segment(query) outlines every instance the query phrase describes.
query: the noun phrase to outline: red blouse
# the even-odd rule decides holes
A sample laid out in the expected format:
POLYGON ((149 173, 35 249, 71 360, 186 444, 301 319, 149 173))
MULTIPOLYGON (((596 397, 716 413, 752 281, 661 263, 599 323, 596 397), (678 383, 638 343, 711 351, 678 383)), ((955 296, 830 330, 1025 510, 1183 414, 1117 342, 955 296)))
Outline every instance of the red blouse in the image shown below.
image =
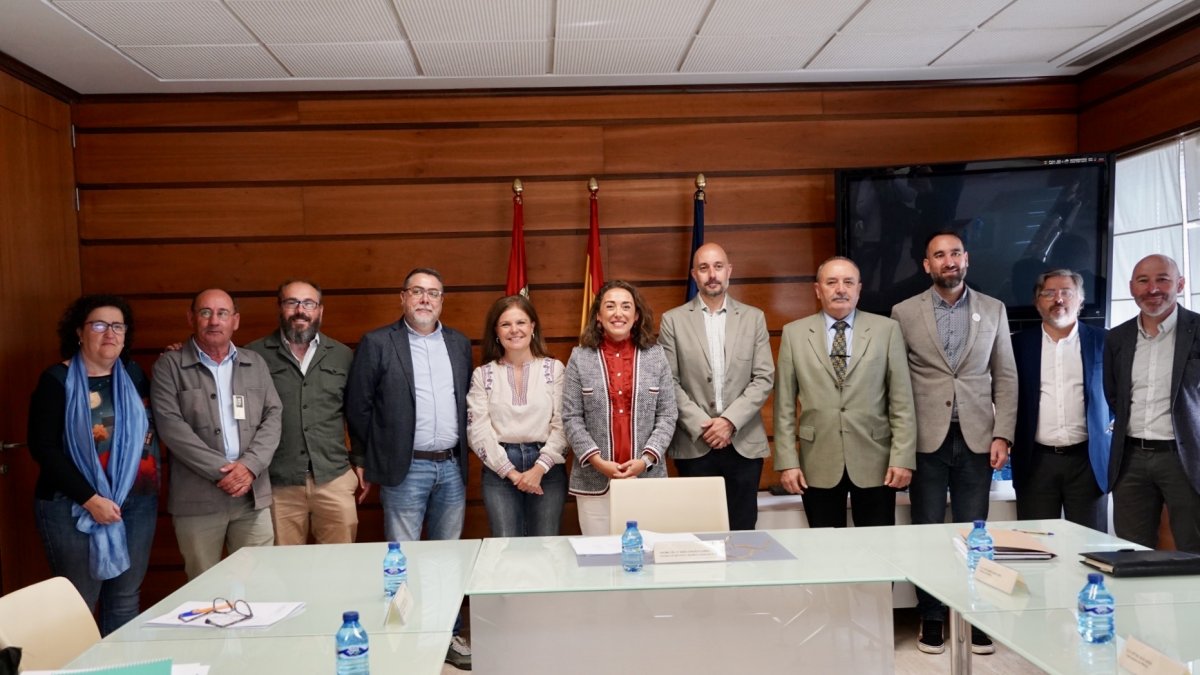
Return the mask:
POLYGON ((632 408, 634 384, 634 354, 635 348, 629 339, 615 344, 605 338, 600 347, 607 372, 607 385, 610 404, 610 427, 612 438, 613 461, 622 464, 633 458, 632 425, 633 413, 632 408))

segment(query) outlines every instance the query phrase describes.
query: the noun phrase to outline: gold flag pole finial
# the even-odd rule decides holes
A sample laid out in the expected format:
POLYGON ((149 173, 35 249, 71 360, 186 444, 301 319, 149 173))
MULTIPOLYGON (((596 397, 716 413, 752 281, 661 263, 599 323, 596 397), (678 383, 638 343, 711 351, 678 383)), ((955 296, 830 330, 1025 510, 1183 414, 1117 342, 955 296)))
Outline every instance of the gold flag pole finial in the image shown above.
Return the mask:
POLYGON ((588 189, 593 195, 597 193, 599 188, 597 180, 593 177, 591 177, 588 182, 588 189))
POLYGON ((513 180, 512 186, 512 190, 514 194, 520 196, 523 192, 523 184, 521 179, 517 178, 513 180))
POLYGON ((696 187, 700 190, 704 190, 706 186, 706 179, 703 173, 699 173, 696 177, 695 182, 696 187))

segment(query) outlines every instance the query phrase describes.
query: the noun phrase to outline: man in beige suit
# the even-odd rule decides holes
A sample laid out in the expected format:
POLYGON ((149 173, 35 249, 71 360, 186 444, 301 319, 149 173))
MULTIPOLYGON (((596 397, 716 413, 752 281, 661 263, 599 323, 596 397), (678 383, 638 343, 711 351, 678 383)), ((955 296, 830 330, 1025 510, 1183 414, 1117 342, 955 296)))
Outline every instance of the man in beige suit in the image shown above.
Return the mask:
POLYGON ((730 527, 735 530, 754 529, 757 518, 757 492, 764 459, 770 452, 760 410, 771 392, 774 376, 768 330, 763 312, 727 296, 732 267, 723 248, 710 242, 696 250, 691 273, 700 291, 694 299, 665 313, 661 322, 659 343, 665 350, 674 377, 678 419, 669 451, 680 476, 720 476, 724 478, 730 527))
MULTIPOLYGON (((966 287, 964 280, 969 260, 963 241, 956 233, 936 233, 927 241, 924 268, 934 282, 932 288, 893 306, 892 317, 900 323, 907 346, 918 420, 917 469, 910 490, 913 524, 944 523, 947 493, 949 489, 953 521, 962 522, 987 518, 992 470, 1004 466, 1015 432, 1017 404, 1017 374, 1006 309, 1002 302, 966 287)), ((918 587, 918 608, 923 619, 918 648, 928 653, 944 652, 943 631, 945 607, 918 587)), ((989 638, 976 628, 972 630, 972 652, 983 655, 995 651, 989 638)))
POLYGON ((774 408, 775 449, 774 468, 782 472, 782 484, 788 492, 803 495, 805 513, 810 527, 846 527, 846 498, 850 497, 855 526, 895 525, 895 493, 909 484, 915 464, 916 428, 912 388, 901 330, 896 321, 856 309, 862 286, 859 269, 850 259, 834 256, 818 267, 815 291, 823 311, 784 326, 778 364, 774 408))

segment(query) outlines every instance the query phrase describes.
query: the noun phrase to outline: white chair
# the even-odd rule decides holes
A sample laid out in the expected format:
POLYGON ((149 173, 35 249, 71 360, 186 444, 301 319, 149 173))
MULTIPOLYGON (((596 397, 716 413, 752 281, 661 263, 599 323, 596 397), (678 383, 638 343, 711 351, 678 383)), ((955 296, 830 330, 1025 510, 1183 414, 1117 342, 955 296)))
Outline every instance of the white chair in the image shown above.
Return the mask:
POLYGON ((93 616, 82 597, 70 581, 63 577, 55 577, 0 596, 0 648, 15 646, 22 648, 21 670, 45 670, 62 668, 98 641, 101 637, 93 616))
POLYGON ((729 530, 729 524, 724 482, 722 477, 675 477, 671 478, 625 479, 610 481, 610 534, 622 534, 627 520, 637 520, 639 529, 659 532, 721 532, 729 530))

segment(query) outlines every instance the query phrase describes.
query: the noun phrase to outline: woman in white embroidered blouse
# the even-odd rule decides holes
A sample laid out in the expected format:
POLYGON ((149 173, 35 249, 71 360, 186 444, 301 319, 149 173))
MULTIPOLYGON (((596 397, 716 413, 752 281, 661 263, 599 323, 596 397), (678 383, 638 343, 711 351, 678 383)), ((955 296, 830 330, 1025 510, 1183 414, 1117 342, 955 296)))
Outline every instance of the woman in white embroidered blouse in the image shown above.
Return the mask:
POLYGON ((568 481, 563 467, 566 445, 561 416, 561 398, 564 364, 548 355, 542 335, 538 331, 538 316, 532 304, 525 296, 515 295, 497 299, 487 314, 483 338, 483 365, 475 369, 468 395, 468 444, 484 463, 482 493, 493 537, 558 535, 568 481))

